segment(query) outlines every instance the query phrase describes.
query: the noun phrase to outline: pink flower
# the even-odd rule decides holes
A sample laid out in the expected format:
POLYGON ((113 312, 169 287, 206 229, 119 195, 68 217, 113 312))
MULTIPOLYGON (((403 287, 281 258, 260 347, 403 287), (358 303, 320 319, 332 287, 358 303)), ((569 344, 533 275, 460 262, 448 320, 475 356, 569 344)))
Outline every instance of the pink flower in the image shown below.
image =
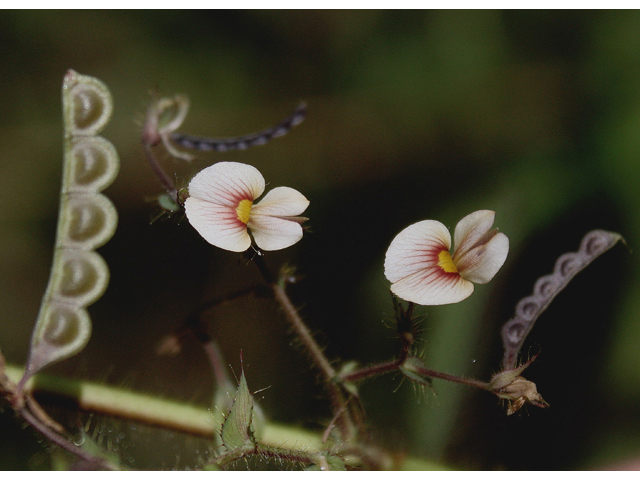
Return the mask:
POLYGON ((279 250, 290 246, 301 240, 303 233, 301 223, 308 219, 299 216, 309 206, 309 201, 298 191, 288 187, 277 187, 265 195, 259 203, 253 203, 265 190, 265 180, 257 169, 249 165, 233 162, 219 162, 200 171, 191 181, 188 187, 189 195, 185 202, 185 209, 188 220, 204 239, 213 245, 223 249, 238 252, 246 251, 251 245, 251 237, 249 231, 258 247, 264 250, 279 250))
POLYGON ((439 305, 459 302, 470 296, 474 289, 474 283, 484 284, 490 281, 505 262, 509 248, 508 237, 496 229, 491 230, 496 212, 485 210, 481 210, 466 216, 457 224, 454 235, 456 247, 453 256, 450 252, 451 244, 451 235, 442 223, 432 220, 421 221, 406 228, 393 239, 386 254, 385 263, 385 275, 392 284, 391 291, 402 299, 422 305, 439 305))

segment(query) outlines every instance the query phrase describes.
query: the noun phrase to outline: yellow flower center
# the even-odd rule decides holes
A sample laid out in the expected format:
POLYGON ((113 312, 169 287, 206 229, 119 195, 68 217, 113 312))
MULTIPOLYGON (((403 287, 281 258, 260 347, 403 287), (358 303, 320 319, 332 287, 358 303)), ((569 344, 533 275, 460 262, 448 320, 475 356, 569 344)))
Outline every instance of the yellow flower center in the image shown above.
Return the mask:
POLYGON ((249 220, 253 202, 247 199, 242 199, 239 203, 236 209, 237 215, 238 220, 239 220, 245 224, 247 224, 249 220))
POLYGON ((438 257, 439 259, 438 266, 442 268, 444 272, 449 273, 458 273, 458 270, 452 259, 450 252, 446 250, 444 250, 439 253, 438 257))

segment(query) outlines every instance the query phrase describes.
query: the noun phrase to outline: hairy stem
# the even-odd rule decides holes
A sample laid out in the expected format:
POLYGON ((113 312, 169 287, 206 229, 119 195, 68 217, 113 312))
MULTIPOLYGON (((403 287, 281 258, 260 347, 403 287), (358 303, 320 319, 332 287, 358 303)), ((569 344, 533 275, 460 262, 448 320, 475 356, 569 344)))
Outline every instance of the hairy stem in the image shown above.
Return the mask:
POLYGON ((247 444, 241 447, 226 451, 221 454, 213 461, 213 465, 219 468, 224 468, 236 461, 249 456, 260 456, 266 458, 275 458, 281 460, 306 464, 308 465, 315 464, 329 469, 324 456, 320 453, 312 451, 306 451, 294 449, 289 449, 272 446, 268 446, 247 444))
MULTIPOLYGON (((23 369, 7 366, 3 356, 0 351, 0 396, 8 402, 19 416, 50 442, 91 465, 93 469, 115 470, 119 469, 106 460, 95 456, 84 450, 65 437, 63 428, 48 416, 28 392, 22 390, 17 398, 17 391, 14 381, 21 376, 23 369)), ((26 387, 23 382, 22 387, 26 387)))
POLYGON ((75 444, 67 438, 52 430, 44 424, 26 408, 17 410, 18 414, 31 426, 53 444, 59 447, 91 465, 92 469, 115 470, 119 470, 119 468, 102 458, 94 456, 75 444))
POLYGON ((436 378, 477 388, 493 392, 493 390, 489 383, 473 379, 466 378, 421 367, 414 367, 416 373, 417 373, 421 376, 429 378, 436 378))
POLYGON ((150 145, 144 142, 145 153, 149 163, 152 169, 160 181, 166 191, 172 199, 179 203, 177 188, 172 178, 167 174, 158 161, 150 145))
POLYGON ((346 374, 340 376, 340 380, 347 382, 354 382, 386 373, 399 370, 409 355, 415 338, 414 331, 413 312, 414 304, 410 301, 406 309, 402 306, 395 295, 392 295, 396 317, 397 331, 400 339, 401 345, 400 351, 397 359, 392 361, 371 366, 346 374))
MULTIPOLYGON (((38 373, 25 384, 25 393, 42 391, 59 395, 74 400, 80 409, 111 415, 120 418, 205 437, 211 437, 216 434, 215 427, 211 420, 211 411, 206 407, 194 406, 106 385, 38 373)), ((261 442, 274 445, 295 444, 313 448, 321 448, 320 436, 317 434, 269 422, 265 427, 261 442)), ((6 371, 7 377, 12 380, 20 378, 23 368, 7 364, 6 371)))
POLYGON ((288 296, 284 287, 284 283, 276 280, 268 269, 262 255, 255 255, 254 260, 266 282, 271 286, 275 299, 281 307, 287 319, 315 365, 320 371, 324 381, 324 385, 330 397, 333 411, 337 418, 336 422, 340 430, 343 440, 347 441, 352 438, 354 429, 349 413, 345 407, 346 403, 341 387, 335 382, 336 373, 324 354, 288 296))
MULTIPOLYGON (((109 415, 126 420, 144 423, 208 438, 216 434, 215 427, 211 421, 211 413, 208 408, 187 405, 164 398, 134 392, 111 386, 38 373, 25 384, 24 391, 28 393, 41 391, 73 399, 80 409, 109 415)), ((318 451, 323 449, 321 435, 315 432, 267 421, 259 441, 262 446, 268 445, 284 448, 288 446, 318 451)), ((399 469, 420 470, 443 470, 444 465, 427 462, 414 457, 407 457, 398 465, 399 469)), ((20 379, 24 368, 13 365, 6 365, 5 373, 9 380, 14 382, 20 379)))
POLYGON ((386 373, 399 370, 404 361, 404 357, 393 361, 374 365, 340 376, 340 380, 346 382, 354 382, 386 373))

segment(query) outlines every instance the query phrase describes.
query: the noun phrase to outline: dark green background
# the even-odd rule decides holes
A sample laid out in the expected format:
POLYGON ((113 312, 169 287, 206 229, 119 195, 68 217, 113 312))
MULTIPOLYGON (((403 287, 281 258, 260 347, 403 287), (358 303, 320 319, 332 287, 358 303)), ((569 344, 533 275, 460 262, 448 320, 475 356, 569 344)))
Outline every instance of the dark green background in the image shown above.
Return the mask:
MULTIPOLYGON (((396 351, 391 303, 383 270, 384 253, 393 236, 409 224, 431 217, 453 228, 459 219, 476 209, 495 209, 497 226, 511 238, 511 250, 505 265, 492 282, 458 305, 421 308, 421 351, 429 367, 485 380, 498 370, 501 354, 499 331, 520 297, 529 294, 536 278, 551 271, 557 255, 577 249, 581 236, 594 227, 620 231, 634 252, 640 244, 640 12, 636 11, 77 11, 1 12, 0 17, 0 171, 3 185, 0 215, 0 347, 10 363, 25 362, 30 334, 47 281, 54 240, 62 159, 61 83, 67 68, 102 79, 110 88, 115 102, 115 115, 103 135, 115 144, 121 157, 121 174, 106 192, 119 209, 120 221, 115 237, 100 251, 110 265, 112 279, 105 296, 90 308, 95 333, 83 353, 48 370, 207 405, 213 388, 205 358, 194 340, 178 358, 156 357, 155 346, 200 302, 260 280, 254 267, 237 255, 208 246, 179 214, 150 223, 158 210, 151 200, 162 188, 145 162, 140 143, 140 123, 154 87, 163 95, 188 94, 192 105, 182 132, 228 137, 257 131, 286 117, 301 100, 308 102, 308 119, 285 137, 247 151, 202 155, 190 164, 165 158, 164 163, 182 186, 203 167, 221 159, 249 163, 260 169, 270 186, 288 185, 309 197, 310 233, 295 247, 266 256, 273 269, 289 261, 302 276, 291 292, 330 358, 371 362, 390 360, 396 351)), ((541 354, 527 373, 552 407, 506 417, 495 396, 439 381, 425 394, 393 375, 364 383, 361 391, 373 434, 383 445, 454 468, 559 469, 607 468, 640 456, 640 272, 636 255, 618 246, 579 275, 542 316, 522 354, 541 354)), ((331 414, 304 356, 295 348, 277 308, 262 298, 230 303, 205 315, 235 372, 239 373, 241 351, 250 388, 256 391, 267 416, 277 421, 321 429, 331 414)), ((146 456, 142 438, 129 442, 134 469, 194 466, 192 440, 149 430, 146 440, 157 455, 146 456)), ((0 468, 50 468, 43 449, 5 412, 0 419, 0 468)), ((131 427, 104 419, 103 445, 131 427)))

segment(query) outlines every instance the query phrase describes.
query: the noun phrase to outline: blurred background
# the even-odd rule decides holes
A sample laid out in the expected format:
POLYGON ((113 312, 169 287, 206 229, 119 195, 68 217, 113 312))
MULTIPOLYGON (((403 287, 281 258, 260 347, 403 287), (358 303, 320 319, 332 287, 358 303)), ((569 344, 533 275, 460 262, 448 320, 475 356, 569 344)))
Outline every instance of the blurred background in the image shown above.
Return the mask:
MULTIPOLYGON (((308 118, 284 137, 242 152, 200 154, 191 164, 165 157, 163 163, 183 187, 197 171, 217 161, 237 161, 257 166, 271 186, 287 185, 309 197, 310 232, 294 247, 266 256, 273 270, 289 262, 300 276, 290 293, 330 358, 371 363, 391 360, 397 351, 392 304, 383 270, 384 253, 393 237, 408 224, 436 218, 452 229, 463 216, 478 209, 496 210, 496 226, 510 237, 511 249, 506 264, 491 283, 460 304, 416 309, 421 319, 419 351, 430 368, 486 380, 499 369, 502 352, 499 330, 540 275, 550 273, 559 254, 576 250, 583 235, 595 227, 621 232, 630 247, 616 246, 579 275, 540 318, 522 352, 524 358, 541 353, 526 375, 551 405, 546 411, 530 407, 508 418, 495 396, 436 380, 431 391, 421 391, 394 375, 363 382, 361 392, 373 438, 382 445, 454 469, 596 469, 640 465, 640 272, 636 253, 640 240, 640 11, 5 11, 0 14, 0 170, 4 186, 0 214, 0 347, 8 362, 23 365, 52 259, 62 164, 61 84, 67 68, 102 79, 112 91, 116 111, 103 135, 118 148, 122 172, 107 192, 121 215, 115 237, 99 250, 111 268, 111 286, 90 310, 95 331, 84 352, 46 371, 111 384, 208 407, 213 386, 206 359, 198 344, 190 339, 177 357, 157 357, 155 347, 201 303, 259 281, 256 268, 240 256, 208 246, 181 215, 163 216, 153 199, 163 191, 145 160, 140 143, 141 121, 154 89, 162 95, 187 94, 192 105, 181 132, 213 137, 236 136, 261 130, 285 118, 301 100, 308 103, 308 118)), ((237 376, 242 362, 251 389, 270 420, 321 430, 330 419, 328 404, 304 355, 295 344, 276 306, 269 299, 247 298, 212 309, 203 316, 237 376)), ((83 414, 75 422, 100 427, 102 444, 120 442, 133 468, 192 468, 206 447, 199 439, 83 414)), ((0 469, 51 469, 46 449, 5 410, 0 416, 0 469)))

